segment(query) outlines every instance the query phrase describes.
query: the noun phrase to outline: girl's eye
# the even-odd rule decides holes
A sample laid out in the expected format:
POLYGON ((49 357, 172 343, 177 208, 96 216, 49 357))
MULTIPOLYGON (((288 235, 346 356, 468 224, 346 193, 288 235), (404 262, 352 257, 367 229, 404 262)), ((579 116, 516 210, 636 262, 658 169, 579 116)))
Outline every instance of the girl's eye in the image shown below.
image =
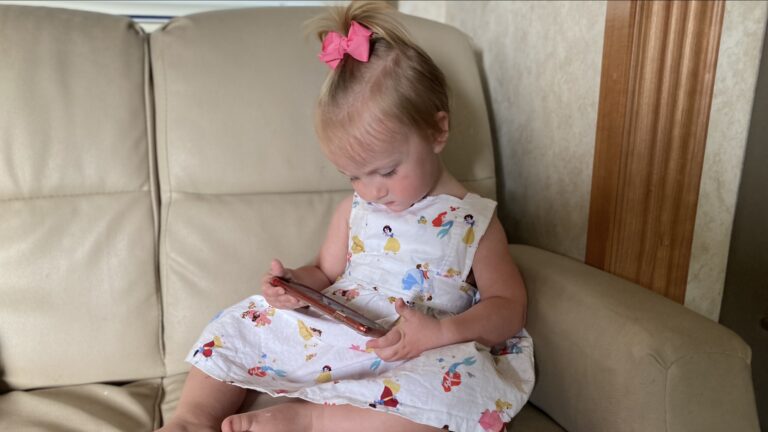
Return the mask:
POLYGON ((350 176, 349 181, 353 183, 357 181, 358 180, 360 180, 356 177, 351 177, 350 176))
POLYGON ((398 170, 394 169, 390 171, 382 174, 380 174, 384 177, 391 177, 395 175, 397 171, 398 170))

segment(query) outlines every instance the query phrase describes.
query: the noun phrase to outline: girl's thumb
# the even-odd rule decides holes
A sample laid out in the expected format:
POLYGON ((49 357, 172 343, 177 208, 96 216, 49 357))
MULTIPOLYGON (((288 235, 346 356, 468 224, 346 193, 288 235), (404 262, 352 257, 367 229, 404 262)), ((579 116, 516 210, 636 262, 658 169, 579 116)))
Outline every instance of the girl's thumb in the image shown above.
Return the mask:
POLYGON ((386 348, 395 344, 401 339, 401 335, 399 331, 392 329, 388 333, 381 337, 376 339, 371 339, 366 342, 366 349, 377 349, 386 348))
POLYGON ((402 298, 398 298, 395 303, 395 307, 396 311, 400 316, 405 318, 406 316, 410 311, 410 309, 406 304, 402 298))
POLYGON ((273 259, 271 262, 270 267, 270 273, 275 276, 280 276, 280 277, 284 276, 285 270, 281 262, 277 259, 273 259))

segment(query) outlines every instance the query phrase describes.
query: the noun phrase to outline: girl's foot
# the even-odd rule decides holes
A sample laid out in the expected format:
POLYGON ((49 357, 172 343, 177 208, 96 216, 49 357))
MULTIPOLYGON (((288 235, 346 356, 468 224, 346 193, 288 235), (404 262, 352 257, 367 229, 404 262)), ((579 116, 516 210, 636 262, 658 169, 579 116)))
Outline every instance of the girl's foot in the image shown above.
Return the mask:
POLYGON ((229 416, 221 423, 221 432, 267 431, 308 431, 312 430, 312 413, 318 406, 305 401, 291 401, 260 410, 229 416))
POLYGON ((213 431, 218 432, 219 428, 213 425, 210 425, 193 422, 187 422, 175 419, 174 419, 155 432, 202 432, 213 431))

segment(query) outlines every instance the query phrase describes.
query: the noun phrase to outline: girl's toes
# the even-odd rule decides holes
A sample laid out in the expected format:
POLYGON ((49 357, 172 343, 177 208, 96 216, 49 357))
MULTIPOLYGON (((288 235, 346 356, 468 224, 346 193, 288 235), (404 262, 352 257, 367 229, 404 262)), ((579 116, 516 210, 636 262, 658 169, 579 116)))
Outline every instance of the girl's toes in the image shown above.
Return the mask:
POLYGON ((225 419, 222 423, 221 428, 222 432, 239 432, 255 430, 251 428, 255 426, 253 421, 252 416, 247 413, 245 414, 239 414, 230 416, 225 419))

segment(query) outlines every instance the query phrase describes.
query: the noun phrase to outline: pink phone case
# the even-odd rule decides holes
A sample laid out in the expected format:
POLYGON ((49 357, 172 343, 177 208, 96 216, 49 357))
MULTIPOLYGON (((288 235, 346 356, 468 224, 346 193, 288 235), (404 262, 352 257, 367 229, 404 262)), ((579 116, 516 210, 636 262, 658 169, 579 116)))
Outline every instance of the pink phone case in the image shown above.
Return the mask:
POLYGON ((380 337, 387 333, 389 329, 367 318, 358 312, 339 302, 307 286, 294 281, 289 281, 279 277, 273 277, 270 281, 270 285, 283 287, 288 294, 305 302, 311 306, 330 316, 348 326, 359 333, 371 337, 380 337))

